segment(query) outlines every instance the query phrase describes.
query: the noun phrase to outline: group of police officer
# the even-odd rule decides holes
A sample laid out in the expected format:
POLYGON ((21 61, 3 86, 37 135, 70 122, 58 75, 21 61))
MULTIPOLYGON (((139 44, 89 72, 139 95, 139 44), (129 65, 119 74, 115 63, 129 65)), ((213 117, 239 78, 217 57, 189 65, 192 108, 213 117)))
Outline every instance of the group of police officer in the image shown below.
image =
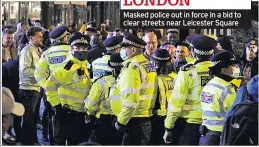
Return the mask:
POLYGON ((107 51, 102 58, 98 58, 90 65, 87 60, 87 52, 89 48, 90 36, 77 34, 68 39, 67 27, 63 26, 59 26, 48 35, 55 43, 45 51, 42 55, 35 72, 35 78, 45 91, 48 102, 55 108, 54 125, 54 136, 56 145, 76 145, 88 140, 103 145, 161 145, 166 143, 173 145, 219 145, 220 136, 223 129, 224 121, 224 115, 232 104, 235 98, 235 87, 232 81, 235 79, 238 72, 234 55, 228 51, 224 51, 217 54, 213 55, 214 48, 216 47, 216 41, 210 37, 199 35, 193 38, 190 43, 192 55, 195 60, 181 67, 179 73, 171 73, 167 68, 167 63, 171 61, 171 56, 166 49, 157 49, 152 56, 153 63, 143 55, 143 51, 147 43, 138 37, 131 34, 126 34, 123 36, 115 36, 107 38, 103 43, 107 51))

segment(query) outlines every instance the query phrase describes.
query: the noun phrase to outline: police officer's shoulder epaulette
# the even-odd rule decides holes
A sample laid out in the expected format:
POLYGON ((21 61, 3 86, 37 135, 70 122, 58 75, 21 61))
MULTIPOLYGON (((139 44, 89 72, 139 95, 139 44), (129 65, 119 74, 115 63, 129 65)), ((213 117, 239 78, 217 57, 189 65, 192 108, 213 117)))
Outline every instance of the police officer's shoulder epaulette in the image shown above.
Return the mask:
POLYGON ((131 62, 127 62, 129 63, 125 64, 125 67, 128 68, 131 62))
POLYGON ((194 65, 192 64, 186 64, 187 65, 183 65, 181 68, 182 71, 188 71, 188 69, 189 69, 194 65))
POLYGON ((100 79, 105 76, 101 75, 103 76, 96 78, 93 82, 93 83, 98 82, 96 81, 100 79))
POLYGON ((70 70, 74 63, 72 62, 74 61, 68 61, 64 67, 64 69, 69 70, 70 70))

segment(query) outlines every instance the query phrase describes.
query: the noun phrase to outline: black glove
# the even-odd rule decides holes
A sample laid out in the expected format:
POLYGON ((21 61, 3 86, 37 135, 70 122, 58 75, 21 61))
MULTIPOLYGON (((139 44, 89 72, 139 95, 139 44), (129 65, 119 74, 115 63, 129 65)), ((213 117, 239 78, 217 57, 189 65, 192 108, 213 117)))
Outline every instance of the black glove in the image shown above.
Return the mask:
POLYGON ((64 111, 61 104, 60 104, 58 105, 57 105, 53 108, 55 108, 55 114, 54 118, 58 120, 61 120, 63 116, 64 115, 62 115, 64 111))

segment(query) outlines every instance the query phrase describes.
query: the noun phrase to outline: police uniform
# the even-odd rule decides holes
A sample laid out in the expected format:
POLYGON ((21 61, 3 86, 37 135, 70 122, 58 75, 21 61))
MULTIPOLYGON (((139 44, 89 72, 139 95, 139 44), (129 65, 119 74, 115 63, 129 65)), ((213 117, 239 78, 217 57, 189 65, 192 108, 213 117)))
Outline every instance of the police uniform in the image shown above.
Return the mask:
MULTIPOLYGON (((67 30, 68 28, 65 26, 59 26, 52 31, 50 32, 49 37, 55 41, 55 43, 42 54, 35 71, 34 76, 39 85, 44 89, 45 89, 45 83, 48 77, 56 70, 60 67, 62 63, 66 60, 69 55, 70 46, 67 43, 63 42, 64 37, 65 37, 69 34, 67 30)), ((52 116, 51 109, 59 103, 58 101, 51 104, 46 100, 46 108, 50 115, 49 117, 51 121, 52 116)), ((44 121, 44 118, 43 120, 43 127, 44 137, 47 138, 47 131, 48 121, 44 121)), ((54 122, 54 127, 58 128, 59 120, 55 119, 54 122)), ((58 129, 54 129, 54 134, 60 134, 59 133, 55 131, 58 131, 58 129)), ((45 100, 46 96, 44 95, 43 99, 45 100)), ((50 139, 52 139, 52 135, 50 135, 50 139)), ((54 138, 58 138, 56 137, 58 136, 54 135, 54 138)))
POLYGON ((49 35, 50 38, 55 40, 56 43, 45 51, 42 55, 37 66, 34 74, 35 78, 42 88, 45 88, 45 83, 49 75, 59 68, 59 67, 66 59, 69 55, 70 45, 62 41, 64 37, 65 37, 69 34, 67 31, 67 27, 65 26, 60 26, 51 31, 49 35))
POLYGON ((229 65, 236 64, 237 62, 232 52, 227 51, 223 51, 216 54, 211 58, 211 65, 210 69, 219 71, 212 80, 209 81, 203 89, 200 97, 202 112, 202 119, 203 119, 201 128, 202 132, 201 131, 200 145, 220 145, 220 138, 224 123, 224 118, 227 112, 232 105, 236 97, 236 92, 233 84, 231 84, 233 77, 220 73, 221 69, 229 65))
POLYGON ((168 137, 172 135, 172 143, 182 145, 198 145, 200 136, 199 127, 202 122, 202 116, 200 100, 200 94, 202 89, 211 78, 209 74, 210 61, 207 61, 209 57, 213 54, 213 50, 216 45, 215 40, 211 38, 206 36, 202 36, 197 38, 192 41, 192 50, 199 59, 193 64, 189 64, 182 66, 180 71, 178 73, 174 88, 172 93, 170 101, 168 105, 168 111, 165 123, 166 132, 165 133, 164 140, 168 141, 168 137), (172 134, 170 132, 173 127, 172 134))
MULTIPOLYGON (((90 79, 88 69, 90 66, 87 60, 81 60, 76 56, 75 51, 64 62, 48 79, 45 84, 46 90, 47 100, 56 108, 56 113, 55 117, 60 120, 60 131, 56 140, 57 145, 76 145, 84 141, 87 141, 90 134, 89 130, 88 125, 85 120, 85 115, 86 113, 84 105, 84 101, 89 93, 92 83, 90 79)), ((69 44, 73 47, 77 45, 83 45, 86 49, 89 45, 90 38, 88 36, 80 35, 70 37, 69 44)))
MULTIPOLYGON (((118 78, 118 83, 121 95, 122 107, 120 112, 117 116, 117 121, 115 127, 120 131, 124 129, 124 134, 123 138, 122 145, 148 145, 150 140, 151 130, 151 125, 150 118, 152 115, 152 109, 154 105, 155 101, 154 97, 155 97, 154 93, 156 88, 157 76, 155 67, 151 65, 151 64, 141 53, 126 60, 125 57, 122 57, 125 61, 123 63, 124 67, 118 78)), ((135 47, 136 50, 141 50, 145 48, 146 43, 138 37, 131 34, 128 34, 124 36, 122 44, 125 47, 129 46, 131 47, 135 47)), ((121 56, 123 55, 121 49, 121 56)))
POLYGON ((106 48, 107 52, 102 58, 99 58, 93 61, 92 64, 93 81, 100 77, 105 76, 109 74, 111 74, 112 69, 108 66, 108 60, 109 60, 111 55, 115 52, 121 48, 121 44, 123 37, 124 36, 112 36, 114 37, 107 38, 103 43, 103 44, 106 48))
POLYGON ((167 111, 167 105, 169 101, 173 88, 173 84, 174 78, 170 77, 167 70, 166 65, 167 62, 170 62, 171 57, 168 51, 163 49, 157 49, 153 55, 154 60, 158 63, 156 69, 157 67, 158 79, 158 88, 156 91, 156 101, 155 105, 153 109, 153 115, 151 118, 152 126, 151 141, 151 145, 160 145, 165 144, 163 139, 164 129, 164 121, 166 117, 167 111))
MULTIPOLYGON (((94 128, 95 128, 91 136, 91 138, 97 139, 96 140, 96 142, 102 145, 118 145, 120 144, 117 130, 115 129, 114 124, 111 107, 110 105, 109 96, 111 85, 115 83, 115 77, 114 77, 111 72, 109 75, 103 76, 95 80, 92 87, 91 88, 90 92, 85 101, 85 106, 87 111, 90 115, 94 115, 97 119, 96 124, 94 128)), ((122 66, 122 60, 119 53, 114 53, 116 54, 113 54, 108 62, 111 68, 121 68, 122 66), (120 58, 118 59, 115 58, 120 58)))

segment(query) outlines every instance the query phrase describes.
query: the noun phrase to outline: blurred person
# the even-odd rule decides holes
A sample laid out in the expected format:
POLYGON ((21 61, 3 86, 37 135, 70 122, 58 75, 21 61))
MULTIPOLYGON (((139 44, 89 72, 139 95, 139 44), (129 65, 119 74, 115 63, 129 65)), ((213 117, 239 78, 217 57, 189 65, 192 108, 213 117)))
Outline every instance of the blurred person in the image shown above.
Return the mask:
POLYGON ((21 134, 21 140, 23 145, 31 145, 38 144, 35 117, 38 114, 35 114, 36 110, 36 106, 40 97, 40 86, 37 82, 34 76, 35 69, 38 62, 40 58, 41 52, 42 54, 41 47, 43 47, 43 42, 42 44, 43 38, 42 29, 38 27, 31 27, 27 30, 26 35, 28 39, 29 37, 29 44, 23 48, 20 54, 19 63, 19 83, 20 85, 19 90, 20 88, 19 93, 20 99, 23 104, 25 107, 26 111, 23 117, 22 127, 21 134))
POLYGON ((4 29, 2 33, 2 42, 3 40, 2 45, 2 63, 4 63, 8 61, 9 60, 13 60, 17 58, 18 51, 17 48, 14 47, 13 40, 13 32, 9 29, 4 29))
POLYGON ((17 25, 17 29, 15 33, 13 35, 13 43, 15 48, 18 49, 18 42, 21 37, 25 34, 27 27, 24 23, 18 23, 17 25))
POLYGON ((156 35, 152 32, 147 32, 149 33, 145 34, 144 40, 146 43, 144 55, 151 63, 151 64, 155 66, 155 62, 153 61, 153 57, 152 57, 154 53, 157 48, 158 43, 156 35))
POLYGON ((216 39, 217 43, 216 49, 215 52, 216 50, 215 54, 220 51, 228 50, 229 51, 233 53, 233 51, 231 43, 229 37, 228 37, 224 35, 218 34, 216 39))
POLYGON ((169 42, 166 42, 162 43, 162 44, 160 48, 162 49, 166 49, 168 51, 171 56, 171 61, 169 62, 173 63, 175 60, 175 53, 176 47, 170 43, 169 42))
POLYGON ((87 26, 85 31, 84 34, 90 36, 88 37, 92 37, 95 33, 96 35, 97 31, 96 26, 97 28, 96 23, 97 22, 91 21, 87 23, 87 26))
POLYGON ((241 70, 241 75, 239 76, 243 76, 244 80, 244 83, 242 84, 246 84, 250 79, 256 75, 258 75, 258 41, 254 39, 250 39, 246 45, 246 47, 243 52, 240 59, 240 63, 239 66, 241 70))
POLYGON ((105 24, 101 24, 101 28, 100 33, 102 35, 103 39, 103 42, 107 37, 109 32, 106 30, 106 25, 105 24))
POLYGON ((250 145, 254 146, 258 146, 258 75, 256 75, 248 82, 247 86, 243 86, 238 90, 236 99, 235 99, 234 103, 227 113, 225 119, 225 121, 223 131, 221 135, 220 145, 222 146, 226 145, 231 146, 229 145, 246 146, 250 145))
POLYGON ((113 32, 114 36, 120 36, 122 34, 121 29, 117 28, 115 28, 114 33, 113 32))
POLYGON ((177 43, 179 40, 179 31, 176 29, 168 29, 167 32, 167 41, 173 44, 177 43))
MULTIPOLYGON (((14 97, 12 93, 8 88, 2 87, 2 136, 7 132, 12 125, 12 123, 13 115, 20 116, 22 116, 24 114, 25 110, 24 106, 20 103, 17 103, 14 99, 14 97)), ((5 142, 4 137, 2 139, 2 145, 11 145, 7 143, 9 142, 5 142)))
POLYGON ((83 21, 82 25, 79 31, 80 33, 84 33, 86 29, 86 21, 83 21))
POLYGON ((100 34, 96 34, 92 36, 90 42, 91 48, 87 53, 87 59, 90 64, 92 64, 92 62, 98 58, 101 58, 102 57, 105 52, 106 54, 105 46, 104 48, 103 43, 102 36, 100 34))
POLYGON ((137 32, 137 36, 142 39, 142 38, 144 35, 144 31, 142 29, 138 29, 137 32))

